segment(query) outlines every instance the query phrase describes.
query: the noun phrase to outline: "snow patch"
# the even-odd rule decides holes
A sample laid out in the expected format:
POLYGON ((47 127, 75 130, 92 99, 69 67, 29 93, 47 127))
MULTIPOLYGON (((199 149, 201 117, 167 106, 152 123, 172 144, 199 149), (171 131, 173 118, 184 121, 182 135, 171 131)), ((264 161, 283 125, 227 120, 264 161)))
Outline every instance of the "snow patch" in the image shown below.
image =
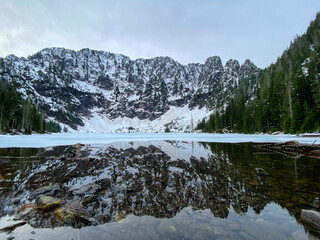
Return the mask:
POLYGON ((187 105, 183 107, 172 107, 164 114, 160 117, 152 121, 147 119, 141 120, 138 118, 119 117, 114 119, 110 119, 103 114, 93 110, 91 117, 84 117, 82 121, 86 124, 78 128, 80 132, 97 133, 126 132, 164 132, 167 125, 171 132, 190 132, 194 130, 196 126, 203 118, 207 119, 212 112, 205 108, 199 109, 198 107, 193 109, 189 109, 187 105))

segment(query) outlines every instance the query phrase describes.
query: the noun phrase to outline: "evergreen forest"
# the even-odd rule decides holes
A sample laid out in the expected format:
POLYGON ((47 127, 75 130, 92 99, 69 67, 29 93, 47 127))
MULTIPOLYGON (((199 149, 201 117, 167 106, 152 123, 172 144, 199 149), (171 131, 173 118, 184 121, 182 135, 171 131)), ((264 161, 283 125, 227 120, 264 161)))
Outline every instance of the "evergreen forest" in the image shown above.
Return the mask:
POLYGON ((26 134, 30 134, 33 132, 41 133, 48 132, 61 132, 61 127, 56 122, 50 121, 45 121, 43 115, 33 103, 30 99, 24 100, 21 95, 17 90, 17 83, 14 81, 10 82, 10 83, 3 79, 0 79, 0 133, 14 133, 21 132, 26 134))
POLYGON ((206 121, 204 120, 198 124, 197 128, 205 132, 219 132, 226 131, 246 133, 282 131, 286 133, 291 133, 314 132, 320 130, 320 13, 318 13, 315 20, 311 22, 305 34, 296 37, 275 63, 263 70, 257 81, 258 85, 254 94, 250 94, 250 78, 239 83, 239 87, 235 91, 234 96, 230 99, 226 108, 216 112, 206 121))

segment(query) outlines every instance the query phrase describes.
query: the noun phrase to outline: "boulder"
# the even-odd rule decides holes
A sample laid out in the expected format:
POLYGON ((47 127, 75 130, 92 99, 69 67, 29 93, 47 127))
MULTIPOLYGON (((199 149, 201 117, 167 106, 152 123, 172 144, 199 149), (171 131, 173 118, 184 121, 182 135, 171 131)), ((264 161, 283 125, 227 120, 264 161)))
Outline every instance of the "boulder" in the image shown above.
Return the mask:
POLYGON ((74 191, 73 190, 74 195, 92 195, 96 193, 97 191, 101 189, 100 185, 96 184, 90 184, 83 186, 78 189, 74 191))
POLYGON ((76 148, 81 148, 85 146, 86 145, 79 143, 77 143, 72 146, 76 148))
POLYGON ((27 218, 31 213, 35 211, 37 206, 36 203, 28 203, 30 204, 26 204, 21 207, 17 212, 17 214, 16 218, 19 219, 27 218))
POLYGON ((61 199, 55 198, 50 196, 40 195, 37 200, 37 208, 42 211, 47 211, 51 210, 60 206, 62 202, 61 199))
POLYGON ((72 202, 68 203, 64 206, 57 209, 53 213, 55 217, 64 223, 67 224, 71 223, 72 225, 76 227, 80 227, 84 225, 88 225, 95 224, 96 222, 87 212, 83 205, 81 201, 77 200, 72 202))
POLYGON ((268 175, 268 174, 264 169, 260 168, 255 168, 255 171, 257 175, 259 175, 263 176, 264 175, 268 175))
POLYGON ((301 215, 301 219, 302 221, 311 225, 316 228, 320 229, 320 212, 319 212, 312 210, 302 210, 301 215))
POLYGON ((53 196, 60 192, 61 190, 59 185, 55 184, 55 185, 40 187, 42 188, 37 189, 31 193, 30 194, 29 199, 34 199, 38 197, 40 195, 53 196))

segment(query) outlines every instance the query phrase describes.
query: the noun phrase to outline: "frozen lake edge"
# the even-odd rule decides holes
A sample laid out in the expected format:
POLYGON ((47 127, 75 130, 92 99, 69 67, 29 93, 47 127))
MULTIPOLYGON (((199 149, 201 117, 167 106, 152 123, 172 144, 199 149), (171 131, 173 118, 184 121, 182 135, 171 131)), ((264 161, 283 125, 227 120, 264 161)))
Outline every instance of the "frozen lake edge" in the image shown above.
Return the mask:
POLYGON ((108 144, 116 142, 147 141, 169 141, 206 142, 229 143, 244 143, 248 142, 261 143, 274 143, 292 141, 296 141, 303 144, 320 144, 320 137, 305 136, 301 136, 285 134, 272 135, 268 134, 221 134, 199 133, 71 133, 58 133, 56 134, 45 134, 23 135, 0 135, 0 148, 18 147, 25 148, 36 148, 57 146, 68 145, 72 145, 77 143, 88 144, 108 144))

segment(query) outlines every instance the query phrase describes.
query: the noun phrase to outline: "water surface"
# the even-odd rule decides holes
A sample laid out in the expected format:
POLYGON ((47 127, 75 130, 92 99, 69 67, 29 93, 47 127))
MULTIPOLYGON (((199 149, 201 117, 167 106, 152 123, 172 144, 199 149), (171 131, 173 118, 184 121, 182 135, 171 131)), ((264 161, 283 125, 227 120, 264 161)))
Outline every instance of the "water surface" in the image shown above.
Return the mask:
POLYGON ((262 152, 249 143, 233 144, 174 141, 150 141, 148 142, 125 142, 108 144, 77 146, 65 146, 46 148, 0 148, 0 228, 14 223, 14 218, 28 222, 23 226, 19 227, 10 233, 0 233, 0 238, 15 237, 15 239, 145 239, 297 239, 320 238, 319 230, 307 225, 300 220, 301 209, 320 210, 320 161, 312 158, 302 157, 297 159, 278 154, 262 152), (36 201, 34 194, 40 187, 58 185, 60 190, 52 195, 62 201, 60 206, 45 212, 36 209, 24 216, 19 216, 18 209, 36 201), (84 203, 81 207, 82 218, 60 220, 54 212, 73 203, 84 203))

